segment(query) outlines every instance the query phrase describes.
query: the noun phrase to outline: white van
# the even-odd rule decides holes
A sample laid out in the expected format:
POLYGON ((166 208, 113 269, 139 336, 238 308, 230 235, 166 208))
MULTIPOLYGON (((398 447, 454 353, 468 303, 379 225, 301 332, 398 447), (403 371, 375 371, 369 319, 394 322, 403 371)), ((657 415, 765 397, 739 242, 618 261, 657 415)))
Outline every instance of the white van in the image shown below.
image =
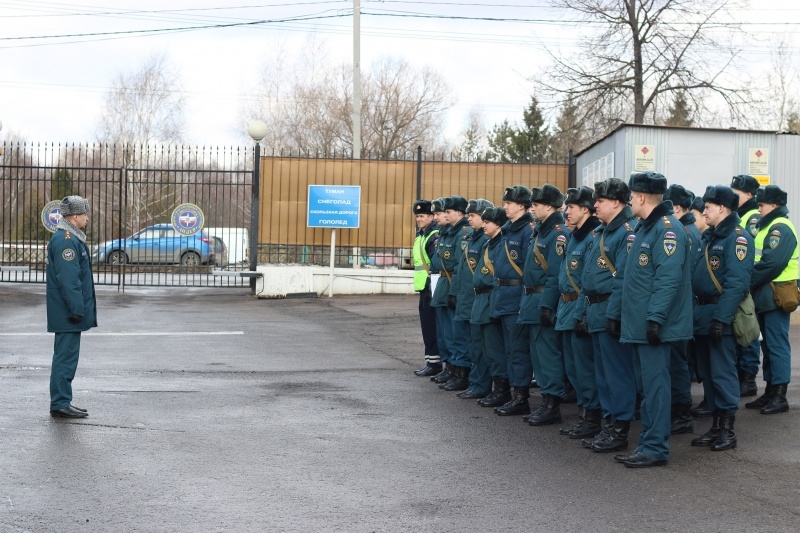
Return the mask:
POLYGON ((218 237, 222 239, 227 247, 228 263, 232 265, 243 263, 247 261, 249 257, 249 241, 247 228, 225 227, 206 227, 205 230, 212 236, 218 237))

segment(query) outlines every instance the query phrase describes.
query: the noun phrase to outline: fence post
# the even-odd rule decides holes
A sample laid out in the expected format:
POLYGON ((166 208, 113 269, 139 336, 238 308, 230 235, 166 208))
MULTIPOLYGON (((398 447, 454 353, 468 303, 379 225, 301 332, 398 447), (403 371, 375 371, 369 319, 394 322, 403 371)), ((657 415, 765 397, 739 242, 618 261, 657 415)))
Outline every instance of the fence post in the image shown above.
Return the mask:
POLYGON ((577 174, 576 161, 574 157, 573 149, 569 149, 568 154, 568 187, 573 188, 577 188, 577 174))
MULTIPOLYGON (((258 244, 259 232, 259 200, 260 178, 260 142, 256 141, 254 149, 254 166, 251 191, 251 225, 249 235, 249 252, 250 256, 249 261, 249 270, 252 272, 256 271, 257 265, 258 244)), ((256 277, 250 277, 250 284, 251 294, 255 295, 256 283, 256 277)))
POLYGON ((422 154, 422 149, 421 145, 418 145, 417 150, 417 168, 416 199, 419 200, 422 198, 422 160, 421 162, 422 154))

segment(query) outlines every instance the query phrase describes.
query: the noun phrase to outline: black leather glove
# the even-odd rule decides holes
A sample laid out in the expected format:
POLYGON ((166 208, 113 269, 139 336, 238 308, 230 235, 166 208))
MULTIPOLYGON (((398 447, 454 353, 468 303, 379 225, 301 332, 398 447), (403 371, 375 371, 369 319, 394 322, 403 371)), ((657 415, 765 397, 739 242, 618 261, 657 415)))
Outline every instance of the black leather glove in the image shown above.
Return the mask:
POLYGON ((502 323, 502 321, 501 317, 490 317, 490 319, 489 319, 491 323, 497 325, 501 325, 502 323))
POLYGON ((577 337, 585 337, 590 335, 588 329, 588 325, 585 320, 581 320, 576 322, 574 330, 577 337))
POLYGON ((652 321, 647 321, 647 329, 646 333, 648 344, 655 346, 661 345, 662 341, 660 337, 660 324, 656 322, 652 321))
POLYGON ((620 338, 621 334, 621 325, 619 320, 608 319, 606 323, 605 331, 611 336, 615 338, 620 338))
POLYGON ((709 341, 716 344, 721 342, 723 337, 723 333, 725 325, 717 320, 712 320, 709 333, 709 341))
POLYGON ((452 295, 449 295, 447 299, 447 307, 452 310, 456 310, 456 302, 457 304, 456 296, 452 295))
POLYGON ((68 321, 73 324, 77 324, 81 322, 83 320, 83 316, 81 315, 71 315, 68 317, 68 321))
POLYGON ((554 311, 550 308, 544 307, 540 309, 540 325, 547 327, 553 327, 555 323, 554 311))

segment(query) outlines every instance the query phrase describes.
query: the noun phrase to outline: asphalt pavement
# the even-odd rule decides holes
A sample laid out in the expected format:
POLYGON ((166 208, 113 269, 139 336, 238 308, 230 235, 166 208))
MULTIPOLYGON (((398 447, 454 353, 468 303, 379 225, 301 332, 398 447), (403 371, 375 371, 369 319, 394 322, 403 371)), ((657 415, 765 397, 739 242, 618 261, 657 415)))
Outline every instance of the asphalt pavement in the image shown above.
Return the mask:
MULTIPOLYGON (((742 408, 736 421, 739 448, 725 453, 690 447, 689 442, 708 428, 710 420, 696 420, 694 433, 673 437, 670 463, 664 468, 633 470, 613 462, 610 454, 597 454, 558 434, 558 425, 532 428, 516 417, 501 417, 411 374, 423 362, 415 296, 351 296, 257 301, 246 288, 133 288, 121 294, 111 287, 98 287, 99 327, 84 335, 73 403, 90 411, 88 419, 72 421, 50 419, 48 388, 53 336, 46 333, 44 285, 0 283, 0 532, 127 532, 224 531, 463 532, 681 531, 794 532, 800 530, 800 390, 796 356, 788 395, 790 412, 770 417, 742 408)), ((564 405, 565 424, 574 421, 578 408, 564 405)), ((793 325, 792 346, 800 347, 800 329, 793 325)), ((702 397, 701 385, 693 385, 695 403, 702 397)), ((640 425, 631 430, 634 443, 640 425)))

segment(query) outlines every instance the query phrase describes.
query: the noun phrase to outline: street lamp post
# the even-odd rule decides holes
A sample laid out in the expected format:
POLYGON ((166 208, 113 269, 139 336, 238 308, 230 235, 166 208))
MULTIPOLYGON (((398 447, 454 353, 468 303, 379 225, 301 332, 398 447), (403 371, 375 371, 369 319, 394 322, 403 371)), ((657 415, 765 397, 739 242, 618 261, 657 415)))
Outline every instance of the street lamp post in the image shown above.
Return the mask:
MULTIPOLYGON (((251 190, 251 216, 249 238, 249 268, 250 272, 255 272, 257 267, 259 230, 259 213, 260 207, 259 203, 260 191, 260 141, 267 135, 267 127, 265 123, 261 121, 253 121, 248 126, 247 133, 255 141, 254 152, 254 165, 251 190)), ((256 283, 256 277, 250 277, 250 284, 251 294, 255 295, 256 283)))

